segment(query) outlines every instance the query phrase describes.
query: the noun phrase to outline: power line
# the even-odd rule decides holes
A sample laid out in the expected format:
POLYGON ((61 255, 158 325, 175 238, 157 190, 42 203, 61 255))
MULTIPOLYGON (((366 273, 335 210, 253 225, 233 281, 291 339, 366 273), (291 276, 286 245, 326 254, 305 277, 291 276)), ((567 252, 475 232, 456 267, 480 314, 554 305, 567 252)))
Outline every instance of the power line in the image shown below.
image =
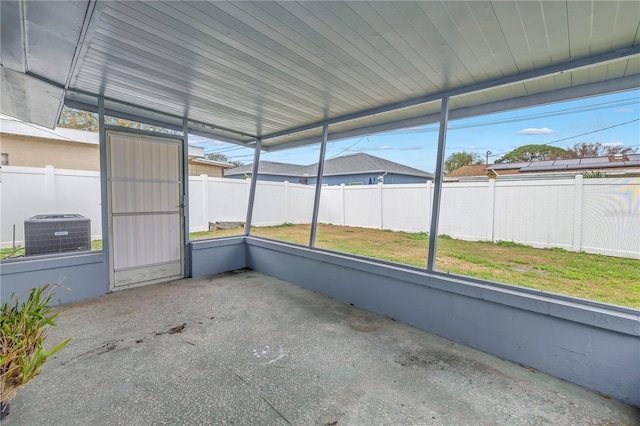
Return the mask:
POLYGON ((339 152, 339 153, 332 156, 327 159, 332 159, 336 157, 349 150, 355 146, 361 141, 366 138, 367 138, 368 141, 368 135, 364 135, 366 136, 363 136, 359 139, 353 144, 339 152))
MULTIPOLYGON (((553 117, 558 116, 585 112, 618 106, 634 104, 640 103, 640 98, 637 97, 616 101, 605 102, 588 106, 568 108, 560 110, 541 113, 525 115, 514 117, 467 124, 459 125, 453 125, 449 130, 455 130, 469 128, 488 126, 498 124, 502 124, 527 120, 531 119, 553 117)), ((408 134, 428 132, 434 132, 438 131, 438 127, 426 128, 402 129, 395 130, 385 133, 378 134, 380 136, 394 134, 408 134)))
MULTIPOLYGON (((576 138, 587 135, 592 134, 606 130, 640 121, 640 118, 636 119, 606 127, 587 132, 572 136, 560 139, 548 143, 545 145, 549 145, 557 143, 576 138)), ((490 157, 501 156, 510 152, 511 151, 505 152, 491 155, 490 157)))

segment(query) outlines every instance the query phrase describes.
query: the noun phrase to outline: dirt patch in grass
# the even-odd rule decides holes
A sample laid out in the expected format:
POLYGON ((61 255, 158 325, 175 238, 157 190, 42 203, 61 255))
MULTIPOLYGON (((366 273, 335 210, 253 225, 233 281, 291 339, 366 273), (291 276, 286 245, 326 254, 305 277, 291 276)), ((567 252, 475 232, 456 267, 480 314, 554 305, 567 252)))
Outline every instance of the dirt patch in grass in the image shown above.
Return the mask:
MULTIPOLYGON (((436 269, 453 274, 464 275, 499 282, 635 308, 640 308, 640 260, 572 252, 559 249, 539 249, 510 242, 495 243, 462 241, 445 236, 438 238, 437 246, 436 269)), ((319 224, 316 237, 316 247, 420 267, 426 266, 428 252, 429 236, 423 233, 406 233, 364 228, 347 227, 319 224)), ((304 245, 309 243, 310 225, 285 226, 252 228, 251 234, 304 245)), ((199 239, 233 235, 234 230, 221 230, 198 234, 199 239)))

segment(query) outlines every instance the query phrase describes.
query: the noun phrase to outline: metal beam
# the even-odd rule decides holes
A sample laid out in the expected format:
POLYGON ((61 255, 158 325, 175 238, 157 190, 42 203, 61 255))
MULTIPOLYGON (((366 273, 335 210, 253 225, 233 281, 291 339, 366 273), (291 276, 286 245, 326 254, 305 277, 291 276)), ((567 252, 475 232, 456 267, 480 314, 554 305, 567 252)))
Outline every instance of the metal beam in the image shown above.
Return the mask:
MULTIPOLYGON (((103 97, 105 101, 111 103, 123 106, 129 108, 137 109, 141 111, 164 116, 168 118, 171 118, 180 123, 182 122, 183 117, 173 114, 160 111, 150 108, 144 107, 131 103, 107 97, 103 97)), ((212 123, 204 123, 197 120, 189 119, 189 122, 198 125, 209 127, 213 129, 218 129, 225 132, 235 134, 253 139, 257 138, 258 136, 244 132, 219 126, 212 123)), ((99 95, 76 89, 69 89, 68 93, 97 99, 99 95)), ((92 108, 86 110, 94 112, 97 108, 91 104, 87 104, 84 102, 88 107, 91 106, 92 108)), ((111 108, 110 111, 112 111, 118 115, 122 114, 121 110, 111 108)), ((43 77, 35 76, 34 77, 45 81, 49 81, 43 77)), ((73 99, 66 99, 65 102, 73 101, 73 99)))
POLYGON ((565 72, 593 65, 640 55, 640 45, 629 48, 625 48, 567 62, 553 65, 487 81, 423 96, 391 104, 333 118, 262 136, 263 140, 270 139, 319 127, 325 124, 329 125, 404 108, 413 106, 441 99, 484 90, 495 87, 523 82, 527 80, 535 79, 552 74, 565 72))
MULTIPOLYGON (((589 57, 537 69, 459 88, 444 91, 358 112, 320 121, 306 125, 277 132, 262 136, 262 140, 271 139, 319 127, 357 119, 372 115, 379 114, 438 100, 444 97, 451 97, 484 90, 495 87, 517 83, 550 75, 574 70, 589 66, 632 57, 640 55, 640 45, 629 48, 620 49, 589 57)), ((242 144, 251 143, 259 136, 244 132, 190 120, 191 123, 219 129, 224 132, 236 134, 251 138, 251 141, 237 141, 242 144)), ((161 114, 176 119, 183 119, 176 116, 114 99, 105 98, 106 101, 156 114, 161 114)), ((97 98, 97 95, 79 90, 69 89, 71 93, 97 98)), ((359 129, 354 129, 350 136, 343 137, 352 137, 359 129)), ((273 146, 265 150, 275 150, 273 146)), ((237 143, 231 138, 230 143, 237 143)), ((309 143, 313 143, 310 139, 306 139, 309 143)), ((337 140, 331 137, 327 140, 337 140)), ((111 109, 114 113, 118 110, 111 109)), ((217 137, 213 133, 211 137, 217 137)))
POLYGON ((314 202, 311 226, 311 228, 309 247, 313 248, 315 246, 316 230, 320 204, 320 200, 322 188, 322 182, 325 157, 328 132, 328 125, 324 124, 322 132, 322 139, 319 157, 314 202))
POLYGON ((189 157, 188 150, 189 152, 188 136, 189 130, 188 121, 185 117, 183 120, 183 137, 182 146, 182 199, 181 206, 182 204, 183 232, 183 260, 184 264, 183 271, 185 277, 191 277, 191 255, 189 249, 190 245, 189 228, 189 176, 188 163, 189 157))
MULTIPOLYGON (((105 116, 117 116, 124 119, 166 128, 171 130, 182 131, 183 127, 175 123, 169 123, 155 119, 147 118, 133 114, 124 113, 111 109, 105 107, 104 112, 105 116)), ((97 112, 96 107, 91 104, 73 100, 66 99, 64 103, 67 107, 91 112, 97 112)))
MULTIPOLYGON (((599 95, 603 93, 610 93, 636 89, 640 86, 640 81, 637 75, 633 75, 601 82, 593 83, 515 98, 496 101, 480 105, 451 109, 449 113, 449 121, 501 112, 581 98, 599 95)), ((440 112, 432 114, 424 115, 363 127, 330 133, 328 134, 328 142, 400 129, 436 123, 440 118, 440 112)), ((280 151, 321 142, 321 135, 270 146, 266 151, 280 151)))
POLYGON ((429 239, 429 247, 427 263, 427 271, 433 272, 434 268, 436 249, 437 235, 442 184, 443 180, 443 168, 445 152, 449 106, 449 97, 442 98, 438 146, 436 164, 434 192, 431 214, 431 221, 429 239))
POLYGON ((244 235, 248 236, 250 233, 251 224, 254 205, 255 197, 256 186, 258 178, 259 164, 260 159, 261 143, 262 142, 260 138, 258 138, 255 146, 254 159, 251 179, 249 196, 244 235))

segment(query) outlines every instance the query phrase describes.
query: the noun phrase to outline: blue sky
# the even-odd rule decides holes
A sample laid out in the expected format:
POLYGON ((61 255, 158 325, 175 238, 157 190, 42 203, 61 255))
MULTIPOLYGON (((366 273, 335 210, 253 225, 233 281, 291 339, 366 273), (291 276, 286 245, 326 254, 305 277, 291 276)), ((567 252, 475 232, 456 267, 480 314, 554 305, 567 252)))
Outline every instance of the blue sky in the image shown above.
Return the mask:
MULTIPOLYGON (((446 155, 461 151, 474 152, 485 158, 486 151, 491 151, 490 162, 519 146, 530 144, 546 144, 566 148, 580 142, 600 142, 604 144, 619 144, 640 148, 640 91, 636 90, 482 116, 449 122, 446 155)), ((327 158, 363 152, 423 170, 434 171, 437 152, 438 124, 409 128, 334 142, 327 144, 327 158)), ((310 164, 318 161, 319 147, 315 145, 291 150, 260 154, 262 160, 285 162, 301 164, 310 164)), ((222 152, 231 159, 249 163, 253 160, 252 151, 225 144, 193 137, 190 142, 206 147, 204 152, 222 152)))

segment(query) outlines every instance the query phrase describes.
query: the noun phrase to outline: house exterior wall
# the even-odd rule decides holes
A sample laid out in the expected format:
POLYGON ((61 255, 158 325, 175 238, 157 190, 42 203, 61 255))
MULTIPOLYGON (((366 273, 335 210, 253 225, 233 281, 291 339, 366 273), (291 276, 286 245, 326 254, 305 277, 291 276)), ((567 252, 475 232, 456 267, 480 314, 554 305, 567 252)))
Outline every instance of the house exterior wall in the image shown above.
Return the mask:
POLYGON ((94 171, 99 171, 99 145, 74 142, 67 142, 58 140, 7 134, 1 134, 0 139, 0 152, 9 154, 9 166, 42 167, 49 165, 62 169, 94 171))
MULTIPOLYGON (((349 185, 354 182, 366 185, 370 183, 375 184, 380 173, 359 173, 361 174, 337 175, 323 177, 322 184, 331 186, 344 184, 349 185)), ((388 174, 384 176, 384 184, 391 184, 427 183, 427 179, 422 177, 394 174, 388 174)), ((263 181, 279 182, 300 183, 301 177, 297 176, 275 175, 268 175, 258 174, 258 180, 263 181)), ((310 185, 315 185, 316 181, 316 176, 309 176, 306 183, 310 185)), ((236 175, 227 177, 234 178, 244 178, 244 176, 236 175)))
MULTIPOLYGON (((343 184, 348 185, 355 182, 359 182, 364 185, 377 183, 377 178, 381 175, 377 173, 363 173, 361 174, 328 176, 323 176, 322 183, 330 186, 343 184)), ((384 176, 383 184, 399 184, 422 183, 426 183, 427 179, 422 177, 394 174, 389 173, 384 176)), ((309 184, 315 184, 315 178, 309 180, 309 184)))
MULTIPOLYGON (((9 156, 8 166, 35 167, 43 167, 50 165, 57 169, 64 169, 90 171, 99 171, 99 145, 97 144, 68 141, 2 133, 0 137, 0 152, 9 156)), ((197 176, 205 174, 211 177, 224 177, 224 169, 220 166, 199 163, 189 160, 189 176, 197 176)))
POLYGON ((199 176, 205 174, 211 177, 224 177, 224 171, 223 167, 218 166, 210 164, 206 164, 194 162, 191 158, 188 163, 189 175, 192 176, 199 176))

